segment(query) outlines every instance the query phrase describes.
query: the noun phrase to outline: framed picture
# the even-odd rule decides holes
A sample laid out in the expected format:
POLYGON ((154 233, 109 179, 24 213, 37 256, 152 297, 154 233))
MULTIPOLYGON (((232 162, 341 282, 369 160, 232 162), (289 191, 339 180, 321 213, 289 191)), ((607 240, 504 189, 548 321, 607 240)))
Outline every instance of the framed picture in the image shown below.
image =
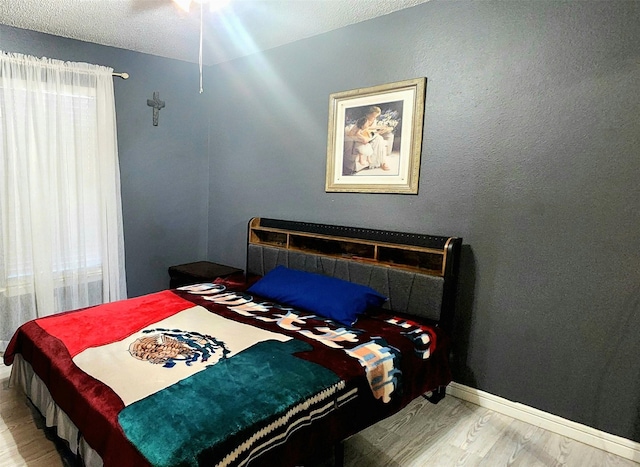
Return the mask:
POLYGON ((421 157, 426 77, 411 80, 330 94, 326 179, 325 191, 330 192, 393 193, 417 194, 421 157))

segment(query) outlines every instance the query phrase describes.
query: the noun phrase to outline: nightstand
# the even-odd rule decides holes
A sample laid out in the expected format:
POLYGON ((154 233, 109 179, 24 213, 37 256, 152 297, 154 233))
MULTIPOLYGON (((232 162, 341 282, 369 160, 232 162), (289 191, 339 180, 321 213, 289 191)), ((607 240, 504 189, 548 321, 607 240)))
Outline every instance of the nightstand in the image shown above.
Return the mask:
POLYGON ((207 261, 200 261, 198 262, 188 263, 169 267, 168 270, 170 278, 170 288, 176 288, 186 285, 204 282, 210 282, 219 277, 224 277, 243 272, 244 270, 207 261))

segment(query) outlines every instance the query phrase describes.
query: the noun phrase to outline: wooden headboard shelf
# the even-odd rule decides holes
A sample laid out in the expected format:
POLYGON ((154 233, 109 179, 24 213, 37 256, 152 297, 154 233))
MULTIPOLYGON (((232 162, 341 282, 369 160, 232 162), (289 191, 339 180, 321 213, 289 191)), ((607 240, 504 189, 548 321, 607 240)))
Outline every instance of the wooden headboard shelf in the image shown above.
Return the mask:
POLYGON ((460 239, 453 237, 444 237, 367 229, 335 226, 302 222, 287 221, 264 218, 253 218, 249 224, 249 243, 326 256, 345 258, 351 260, 390 266, 403 269, 441 276, 445 275, 448 259, 449 246, 460 239))
POLYGON ((274 219, 257 217, 250 220, 248 228, 247 275, 263 275, 279 265, 320 273, 366 285, 389 297, 385 306, 391 310, 425 318, 448 331, 452 329, 456 297, 462 239, 458 237, 437 236, 274 219))

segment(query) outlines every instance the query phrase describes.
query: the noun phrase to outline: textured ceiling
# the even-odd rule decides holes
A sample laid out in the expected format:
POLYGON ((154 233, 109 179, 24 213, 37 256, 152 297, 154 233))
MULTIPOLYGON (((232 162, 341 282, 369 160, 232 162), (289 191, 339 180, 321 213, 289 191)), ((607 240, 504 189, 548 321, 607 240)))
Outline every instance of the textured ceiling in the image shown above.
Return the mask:
MULTIPOLYGON (((194 62, 198 62, 200 13, 199 5, 194 5, 189 14, 178 8, 172 0, 0 0, 0 23, 7 25, 89 42, 137 51, 154 55, 194 62)), ((222 10, 215 13, 204 10, 204 63, 210 65, 275 47, 426 2, 427 0, 234 0, 222 10)))

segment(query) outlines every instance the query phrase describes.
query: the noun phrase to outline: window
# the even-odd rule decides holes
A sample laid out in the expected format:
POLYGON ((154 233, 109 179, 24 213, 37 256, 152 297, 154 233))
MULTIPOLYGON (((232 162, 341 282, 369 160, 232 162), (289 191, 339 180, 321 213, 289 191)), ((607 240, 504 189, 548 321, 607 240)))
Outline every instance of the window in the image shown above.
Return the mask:
POLYGON ((94 65, 69 63, 0 52, 0 351, 15 329, 7 329, 28 319, 126 297, 114 97, 111 69, 94 65))

